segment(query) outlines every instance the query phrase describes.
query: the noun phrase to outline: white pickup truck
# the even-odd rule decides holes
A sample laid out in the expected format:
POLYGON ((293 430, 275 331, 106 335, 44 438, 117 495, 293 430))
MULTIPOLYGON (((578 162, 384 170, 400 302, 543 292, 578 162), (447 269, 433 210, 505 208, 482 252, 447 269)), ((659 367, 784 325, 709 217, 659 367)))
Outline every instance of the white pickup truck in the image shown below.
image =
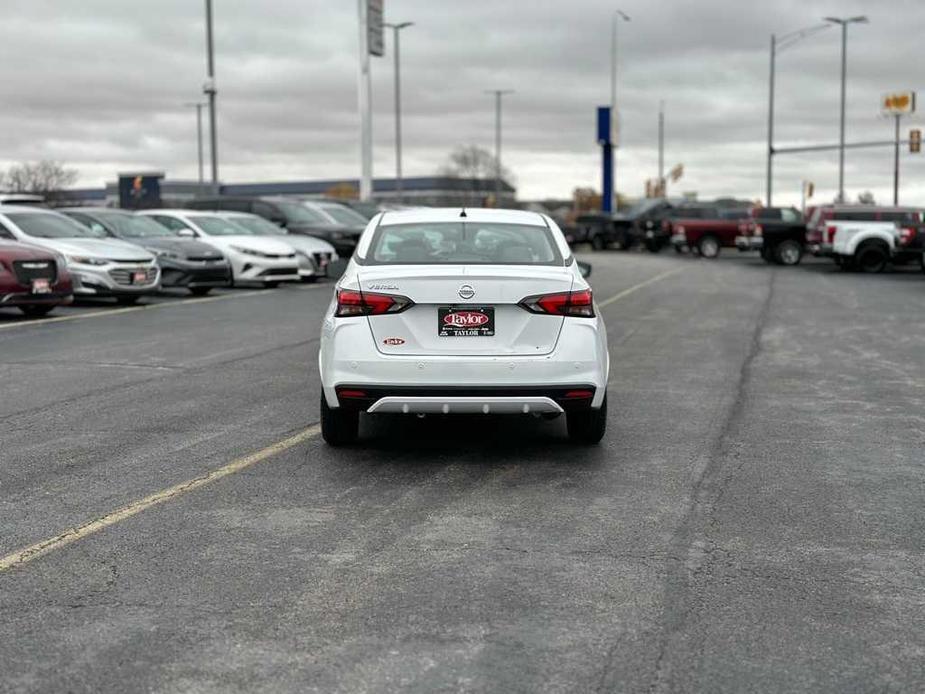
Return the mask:
POLYGON ((903 251, 910 238, 910 230, 902 229, 894 222, 869 221, 831 221, 826 226, 822 248, 823 254, 832 256, 837 264, 844 270, 858 270, 868 273, 878 273, 883 271, 898 252, 903 251))

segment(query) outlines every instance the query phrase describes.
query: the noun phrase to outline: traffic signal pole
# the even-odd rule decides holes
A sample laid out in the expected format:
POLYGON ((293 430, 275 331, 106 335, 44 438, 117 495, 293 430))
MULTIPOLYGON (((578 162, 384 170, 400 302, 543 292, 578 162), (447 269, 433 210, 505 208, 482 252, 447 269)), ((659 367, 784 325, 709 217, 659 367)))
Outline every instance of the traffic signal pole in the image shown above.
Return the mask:
POLYGON ((893 202, 894 206, 898 206, 899 194, 900 150, 900 138, 901 116, 897 113, 895 116, 895 134, 894 157, 894 181, 893 202))

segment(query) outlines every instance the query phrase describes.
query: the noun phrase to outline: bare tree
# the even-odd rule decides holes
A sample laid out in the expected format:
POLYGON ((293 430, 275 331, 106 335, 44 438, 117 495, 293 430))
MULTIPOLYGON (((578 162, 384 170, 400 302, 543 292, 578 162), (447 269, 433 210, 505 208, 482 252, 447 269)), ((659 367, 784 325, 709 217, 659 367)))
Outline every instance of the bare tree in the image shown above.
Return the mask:
POLYGON ((78 177, 78 172, 74 169, 70 169, 58 162, 46 160, 34 163, 26 162, 12 166, 8 169, 2 186, 11 192, 42 195, 49 199, 53 198, 65 188, 75 183, 78 177))
MULTIPOLYGON (((496 178, 496 159, 489 151, 476 145, 459 146, 449 154, 448 162, 439 170, 441 175, 460 179, 466 182, 466 189, 470 191, 469 202, 480 203, 483 197, 493 192, 493 186, 488 183, 496 178)), ((504 182, 512 183, 514 179, 513 173, 506 167, 502 166, 501 171, 501 177, 504 182)))
POLYGON ((871 191, 864 191, 858 195, 857 199, 859 204, 868 205, 875 205, 876 203, 874 195, 871 191))

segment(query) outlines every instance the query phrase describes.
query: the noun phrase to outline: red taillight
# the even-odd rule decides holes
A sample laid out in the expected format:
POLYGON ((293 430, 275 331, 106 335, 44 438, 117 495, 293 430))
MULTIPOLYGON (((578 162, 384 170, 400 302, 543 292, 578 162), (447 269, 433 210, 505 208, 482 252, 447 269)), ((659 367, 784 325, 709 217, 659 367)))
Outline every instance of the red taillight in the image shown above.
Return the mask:
POLYGON ((566 292, 528 297, 521 301, 520 305, 527 310, 534 313, 578 317, 594 317, 593 298, 591 290, 587 289, 571 292, 566 292))
POLYGON ((900 245, 906 246, 916 237, 917 231, 915 228, 909 227, 902 227, 900 230, 900 245))
POLYGON ((826 226, 826 233, 827 243, 834 243, 834 238, 837 232, 837 226, 826 226))
POLYGON ((338 397, 348 399, 363 399, 367 397, 367 393, 361 390, 345 389, 338 389, 337 392, 338 397))
POLYGON ((366 315, 377 315, 398 313, 405 310, 414 304, 408 297, 342 289, 337 291, 337 307, 334 316, 343 317, 366 315))
POLYGON ((586 399, 590 399, 594 397, 594 392, 590 390, 573 390, 565 393, 565 394, 563 399, 572 400, 586 399))
POLYGON ((663 220, 661 223, 661 227, 664 232, 666 232, 670 231, 671 227, 671 222, 668 220, 663 220))

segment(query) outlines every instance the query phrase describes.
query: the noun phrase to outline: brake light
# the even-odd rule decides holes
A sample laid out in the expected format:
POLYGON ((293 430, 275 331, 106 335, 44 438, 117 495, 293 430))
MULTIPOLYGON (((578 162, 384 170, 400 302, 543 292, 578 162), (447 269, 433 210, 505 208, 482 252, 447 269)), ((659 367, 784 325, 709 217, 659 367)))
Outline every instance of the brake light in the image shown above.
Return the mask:
POLYGON ((592 399, 594 396, 594 391, 590 390, 572 390, 566 392, 563 399, 570 400, 592 399))
POLYGON ((686 233, 685 231, 685 227, 682 225, 678 225, 676 229, 676 233, 680 235, 684 235, 686 233))
POLYGON ((368 315, 376 315, 400 313, 413 305, 412 301, 406 297, 401 296, 342 289, 337 291, 337 307, 334 316, 341 317, 368 315))
POLYGON ((524 298, 519 304, 525 309, 533 313, 579 317, 594 317, 593 298, 591 289, 535 296, 524 298))
POLYGON ((915 228, 909 227, 902 227, 900 230, 900 245, 907 246, 916 236, 917 232, 915 228))
POLYGON ((826 227, 826 234, 828 243, 834 243, 834 238, 837 232, 837 226, 830 226, 832 225, 826 227))

